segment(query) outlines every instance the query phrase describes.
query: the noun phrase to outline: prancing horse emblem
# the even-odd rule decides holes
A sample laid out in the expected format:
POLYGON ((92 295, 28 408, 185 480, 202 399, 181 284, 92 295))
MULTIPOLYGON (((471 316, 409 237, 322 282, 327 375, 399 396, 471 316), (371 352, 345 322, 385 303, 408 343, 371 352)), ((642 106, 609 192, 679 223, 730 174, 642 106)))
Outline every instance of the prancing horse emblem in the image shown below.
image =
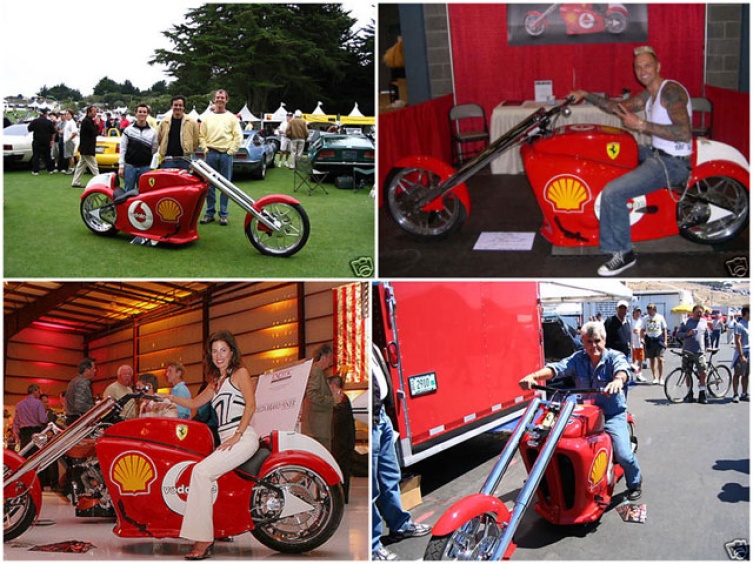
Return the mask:
POLYGON ((609 157, 613 160, 617 158, 620 152, 620 142, 612 142, 607 144, 607 153, 609 157))
POLYGON ((187 425, 178 425, 176 428, 176 435, 179 440, 182 441, 185 439, 188 433, 188 429, 187 425))

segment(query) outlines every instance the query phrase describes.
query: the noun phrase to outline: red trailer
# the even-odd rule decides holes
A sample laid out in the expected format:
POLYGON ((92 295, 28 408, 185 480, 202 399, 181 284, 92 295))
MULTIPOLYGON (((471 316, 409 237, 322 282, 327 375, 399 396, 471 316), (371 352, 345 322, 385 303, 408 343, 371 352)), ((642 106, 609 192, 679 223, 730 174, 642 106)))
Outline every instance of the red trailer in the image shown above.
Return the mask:
POLYGON ((394 410, 391 414, 399 439, 397 447, 402 466, 408 466, 472 437, 495 428, 519 416, 533 396, 533 392, 523 392, 517 385, 518 379, 543 365, 544 358, 538 282, 384 282, 376 285, 373 340, 387 360, 394 410))

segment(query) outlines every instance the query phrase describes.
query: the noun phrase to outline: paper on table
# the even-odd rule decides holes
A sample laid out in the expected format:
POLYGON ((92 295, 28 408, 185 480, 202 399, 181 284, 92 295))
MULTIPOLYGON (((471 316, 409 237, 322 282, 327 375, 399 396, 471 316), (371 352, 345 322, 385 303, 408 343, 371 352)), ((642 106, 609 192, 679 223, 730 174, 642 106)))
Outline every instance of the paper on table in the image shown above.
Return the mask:
POLYGON ((474 250, 511 251, 528 251, 532 250, 535 232, 482 232, 474 245, 474 250))

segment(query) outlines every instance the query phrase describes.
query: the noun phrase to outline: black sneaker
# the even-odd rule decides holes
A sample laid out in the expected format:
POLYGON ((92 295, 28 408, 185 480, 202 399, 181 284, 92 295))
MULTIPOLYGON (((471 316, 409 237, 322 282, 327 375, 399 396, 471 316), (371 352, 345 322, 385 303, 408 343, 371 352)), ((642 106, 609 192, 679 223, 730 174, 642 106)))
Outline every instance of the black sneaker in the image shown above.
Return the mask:
POLYGON ((749 401, 749 397, 748 393, 742 393, 740 396, 740 400, 748 402, 749 401))
POLYGON ((619 252, 613 253, 611 259, 600 267, 597 272, 601 276, 614 276, 628 269, 636 264, 636 259, 633 250, 625 252, 619 252))
POLYGON ((699 391, 698 403, 701 404, 708 404, 707 400, 706 391, 704 390, 700 390, 702 391, 699 391))
POLYGON ((640 499, 642 492, 642 484, 640 483, 633 489, 628 489, 627 498, 628 500, 633 501, 640 499))
POLYGON ((214 216, 206 215, 200 220, 200 224, 207 224, 215 221, 215 220, 214 216))
POLYGON ((371 555, 371 560, 374 561, 380 560, 393 561, 398 559, 397 555, 387 549, 383 546, 380 546, 377 550, 373 551, 371 555))
POLYGON ((404 538, 419 537, 429 534, 431 531, 431 527, 427 525, 409 521, 403 528, 397 531, 391 531, 390 537, 398 539, 404 538))
POLYGON ((695 401, 693 394, 692 395, 692 392, 688 394, 682 399, 683 403, 694 403, 695 401))

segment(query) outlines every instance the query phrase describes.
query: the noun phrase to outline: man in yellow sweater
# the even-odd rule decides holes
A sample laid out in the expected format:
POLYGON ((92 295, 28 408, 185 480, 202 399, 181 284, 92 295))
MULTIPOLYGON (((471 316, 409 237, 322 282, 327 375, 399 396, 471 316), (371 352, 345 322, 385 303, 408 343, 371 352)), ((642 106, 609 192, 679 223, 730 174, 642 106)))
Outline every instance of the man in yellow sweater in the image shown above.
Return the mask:
MULTIPOLYGON (((242 132, 239 119, 225 108, 229 98, 226 90, 216 90, 214 97, 214 105, 213 112, 206 116, 201 123, 199 134, 199 145, 204 153, 206 162, 228 180, 232 179, 233 156, 240 146, 242 139, 242 132)), ((216 195, 214 186, 210 186, 207 198, 206 212, 200 223, 204 224, 213 222, 216 211, 216 195)), ((219 216, 220 225, 224 226, 228 225, 228 198, 225 194, 221 194, 219 216)))

